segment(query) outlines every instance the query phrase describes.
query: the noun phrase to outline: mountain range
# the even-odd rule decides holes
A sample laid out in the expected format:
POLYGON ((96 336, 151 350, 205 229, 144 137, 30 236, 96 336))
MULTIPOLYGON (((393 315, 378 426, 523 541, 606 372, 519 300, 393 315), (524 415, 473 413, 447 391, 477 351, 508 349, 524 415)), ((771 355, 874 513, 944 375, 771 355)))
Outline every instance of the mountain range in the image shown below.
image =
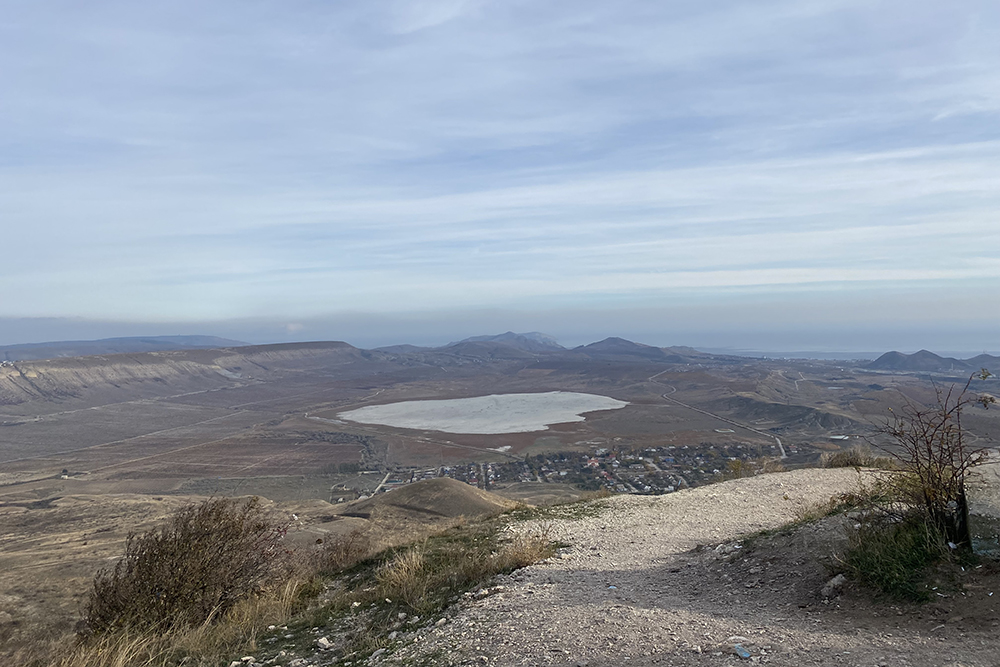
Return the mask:
MULTIPOLYGON (((704 353, 689 347, 677 346, 662 348, 615 337, 572 348, 565 348, 552 336, 539 332, 507 333, 473 336, 438 347, 424 347, 405 344, 376 348, 377 352, 400 355, 442 354, 499 359, 531 359, 540 355, 626 361, 630 359, 669 363, 689 363, 710 357, 718 359, 734 356, 704 353)), ((128 354, 177 350, 191 350, 248 347, 249 343, 220 337, 199 335, 119 337, 94 340, 60 341, 0 346, 0 361, 25 361, 99 355, 128 354)), ((887 352, 865 366, 871 370, 904 372, 971 373, 983 368, 1000 373, 1000 357, 984 354, 965 359, 943 356, 924 350, 909 354, 893 351, 887 352)), ((296 345, 314 346, 322 343, 301 343, 296 345)), ((259 349, 277 349, 265 344, 259 349)))
POLYGON ((480 342, 503 343, 527 351, 535 352, 562 351, 566 349, 558 343, 556 339, 548 335, 538 332, 516 333, 509 331, 508 332, 496 335, 486 335, 470 337, 451 345, 465 343, 480 342))
POLYGON ((874 370, 922 372, 938 372, 942 373, 955 372, 971 373, 983 368, 995 371, 1000 371, 1000 357, 984 354, 963 360, 950 357, 943 357, 926 350, 921 350, 912 354, 907 354, 894 351, 888 352, 871 362, 865 367, 874 370))

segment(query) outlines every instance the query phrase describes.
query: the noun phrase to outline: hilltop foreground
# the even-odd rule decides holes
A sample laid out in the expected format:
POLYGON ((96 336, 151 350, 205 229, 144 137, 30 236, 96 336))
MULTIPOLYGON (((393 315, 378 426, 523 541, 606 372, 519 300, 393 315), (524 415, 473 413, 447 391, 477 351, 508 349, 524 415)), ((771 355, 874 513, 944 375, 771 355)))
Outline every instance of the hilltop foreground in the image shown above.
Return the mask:
POLYGON ((749 532, 777 527, 795 519, 805 507, 852 489, 859 478, 854 470, 808 469, 732 481, 659 497, 616 496, 600 502, 603 509, 514 526, 514 530, 537 530, 543 523, 553 539, 569 544, 557 557, 502 578, 501 585, 463 602, 444 622, 409 635, 376 660, 377 664, 474 664, 502 666, 720 665, 733 664, 961 667, 997 665, 996 616, 991 587, 993 576, 971 572, 962 592, 951 591, 922 606, 872 600, 869 594, 847 587, 826 598, 820 592, 832 576, 823 565, 843 543, 842 518, 834 517, 785 534, 769 535, 741 546, 736 538, 749 532), (741 660, 732 650, 738 642, 751 656, 741 660))

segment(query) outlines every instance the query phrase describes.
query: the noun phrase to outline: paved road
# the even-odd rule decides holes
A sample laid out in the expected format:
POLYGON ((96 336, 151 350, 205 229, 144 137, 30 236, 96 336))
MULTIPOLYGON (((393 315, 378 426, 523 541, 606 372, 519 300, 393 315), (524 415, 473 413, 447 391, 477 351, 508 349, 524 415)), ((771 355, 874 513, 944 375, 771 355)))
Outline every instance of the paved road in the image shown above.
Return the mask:
POLYGON ((391 475, 391 471, 387 472, 384 478, 371 494, 373 496, 377 494, 381 489, 388 481, 391 475))

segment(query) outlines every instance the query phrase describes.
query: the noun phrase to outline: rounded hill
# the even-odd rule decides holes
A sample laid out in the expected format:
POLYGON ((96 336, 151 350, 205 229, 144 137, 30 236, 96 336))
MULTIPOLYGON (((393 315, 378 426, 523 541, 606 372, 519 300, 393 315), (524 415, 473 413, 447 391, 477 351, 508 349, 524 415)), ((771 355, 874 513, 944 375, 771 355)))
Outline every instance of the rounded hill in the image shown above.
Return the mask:
POLYGON ((400 518, 410 517, 418 521, 425 521, 429 518, 456 518, 462 516, 470 518, 494 515, 513 508, 517 504, 499 495, 487 492, 450 478, 437 478, 406 485, 383 494, 354 503, 343 511, 343 515, 364 518, 380 519, 390 515, 400 518))

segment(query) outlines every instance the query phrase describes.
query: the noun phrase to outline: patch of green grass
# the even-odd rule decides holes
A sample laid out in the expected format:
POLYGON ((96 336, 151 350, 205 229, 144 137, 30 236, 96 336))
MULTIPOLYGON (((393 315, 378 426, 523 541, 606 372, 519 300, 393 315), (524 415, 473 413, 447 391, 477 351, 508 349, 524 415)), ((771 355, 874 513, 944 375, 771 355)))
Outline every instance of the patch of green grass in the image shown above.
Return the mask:
POLYGON ((926 601, 930 595, 926 581, 929 567, 950 559, 950 554, 943 535, 919 515, 913 514, 898 521, 891 521, 886 517, 874 517, 863 520, 849 536, 849 546, 843 560, 844 568, 850 577, 862 584, 894 598, 915 601, 926 601))

